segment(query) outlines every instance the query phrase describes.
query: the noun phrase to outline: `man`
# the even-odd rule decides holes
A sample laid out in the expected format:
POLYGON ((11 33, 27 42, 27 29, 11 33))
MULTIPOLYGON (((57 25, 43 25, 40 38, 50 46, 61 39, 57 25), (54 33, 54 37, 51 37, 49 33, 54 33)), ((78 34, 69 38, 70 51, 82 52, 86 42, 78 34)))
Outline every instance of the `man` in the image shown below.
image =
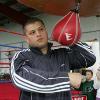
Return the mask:
POLYGON ((79 90, 81 90, 83 92, 81 93, 87 95, 87 100, 95 100, 96 98, 96 92, 93 86, 94 82, 92 79, 93 75, 93 74, 92 70, 86 70, 86 81, 82 83, 81 84, 79 90))
POLYGON ((79 43, 71 47, 70 48, 70 49, 65 48, 61 48, 53 50, 51 49, 52 45, 51 43, 48 43, 48 38, 47 31, 44 24, 42 20, 37 18, 33 18, 33 19, 28 20, 25 24, 23 28, 24 29, 25 39, 29 45, 29 49, 23 50, 15 54, 12 60, 11 67, 11 73, 12 79, 15 85, 21 89, 21 95, 20 100, 67 100, 71 100, 70 87, 70 83, 68 75, 69 71, 73 69, 80 68, 84 66, 89 67, 87 66, 92 66, 95 62, 96 59, 89 47, 86 45, 81 44, 83 43, 79 43))

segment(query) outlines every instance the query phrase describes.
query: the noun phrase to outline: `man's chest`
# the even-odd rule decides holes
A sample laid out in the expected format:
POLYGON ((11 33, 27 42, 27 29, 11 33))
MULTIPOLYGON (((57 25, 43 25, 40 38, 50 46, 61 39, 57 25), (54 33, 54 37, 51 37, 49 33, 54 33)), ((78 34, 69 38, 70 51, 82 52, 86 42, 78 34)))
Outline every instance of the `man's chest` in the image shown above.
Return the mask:
POLYGON ((56 54, 48 55, 41 55, 33 54, 35 55, 31 55, 29 59, 30 59, 29 62, 33 68, 34 68, 46 71, 58 71, 56 70, 65 71, 69 71, 69 63, 67 58, 61 55, 54 55, 56 54))

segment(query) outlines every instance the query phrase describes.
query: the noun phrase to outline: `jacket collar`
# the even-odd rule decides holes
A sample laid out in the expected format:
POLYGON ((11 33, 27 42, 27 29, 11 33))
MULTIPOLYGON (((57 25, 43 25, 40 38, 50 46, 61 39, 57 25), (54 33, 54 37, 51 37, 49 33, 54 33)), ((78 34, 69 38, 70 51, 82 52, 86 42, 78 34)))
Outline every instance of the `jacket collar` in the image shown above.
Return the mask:
MULTIPOLYGON (((40 50, 39 48, 35 47, 29 46, 30 50, 35 53, 42 54, 43 54, 40 50)), ((51 48, 53 44, 54 43, 48 43, 48 49, 47 53, 48 55, 51 51, 51 48)))

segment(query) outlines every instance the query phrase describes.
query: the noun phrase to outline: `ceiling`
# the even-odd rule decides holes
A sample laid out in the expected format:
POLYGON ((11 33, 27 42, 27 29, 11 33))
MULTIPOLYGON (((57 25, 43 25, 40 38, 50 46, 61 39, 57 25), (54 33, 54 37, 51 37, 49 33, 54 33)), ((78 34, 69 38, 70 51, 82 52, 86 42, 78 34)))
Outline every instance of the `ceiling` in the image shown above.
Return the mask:
POLYGON ((69 10, 73 8, 74 6, 75 8, 75 3, 80 2, 80 15, 83 16, 91 16, 100 15, 100 0, 16 0, 19 2, 27 6, 38 10, 41 11, 52 14, 60 15, 64 15, 69 12, 69 10))
MULTIPOLYGON (((74 7, 75 7, 75 0, 0 0, 0 26, 1 26, 5 24, 10 22, 11 21, 21 24, 23 24, 24 23, 26 19, 30 18, 31 16, 35 16, 39 14, 45 12, 43 13, 47 13, 57 15, 64 15, 69 12, 69 10, 73 8, 74 7)), ((80 6, 80 16, 85 16, 83 17, 92 16, 96 16, 100 17, 100 0, 81 0, 81 1, 80 6)), ((76 0, 76 1, 80 1, 80 0, 76 0)))
POLYGON ((22 4, 15 0, 0 0, 0 26, 6 25, 5 24, 10 22, 11 21, 21 24, 23 24, 25 20, 26 19, 32 17, 30 16, 35 16, 41 13, 41 12, 36 10, 32 8, 30 8, 22 4))

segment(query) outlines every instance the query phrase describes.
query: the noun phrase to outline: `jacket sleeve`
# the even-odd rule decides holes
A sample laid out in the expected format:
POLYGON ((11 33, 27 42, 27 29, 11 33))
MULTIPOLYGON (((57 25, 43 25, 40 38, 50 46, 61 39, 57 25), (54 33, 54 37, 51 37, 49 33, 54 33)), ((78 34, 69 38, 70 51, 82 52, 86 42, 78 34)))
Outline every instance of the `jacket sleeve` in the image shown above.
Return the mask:
POLYGON ((28 61, 25 56, 24 56, 22 52, 19 52, 15 54, 12 60, 11 65, 11 77, 14 84, 21 89, 32 92, 45 93, 53 93, 62 91, 66 91, 70 90, 70 85, 69 78, 68 78, 66 73, 64 72, 58 72, 60 71, 52 72, 45 72, 41 70, 38 70, 31 66, 30 65, 28 61))
POLYGON ((70 47, 71 51, 68 53, 69 63, 70 69, 73 69, 71 70, 84 67, 89 67, 93 65, 95 63, 96 59, 96 58, 93 52, 92 51, 90 46, 89 46, 85 43, 80 42, 75 45, 70 47))

